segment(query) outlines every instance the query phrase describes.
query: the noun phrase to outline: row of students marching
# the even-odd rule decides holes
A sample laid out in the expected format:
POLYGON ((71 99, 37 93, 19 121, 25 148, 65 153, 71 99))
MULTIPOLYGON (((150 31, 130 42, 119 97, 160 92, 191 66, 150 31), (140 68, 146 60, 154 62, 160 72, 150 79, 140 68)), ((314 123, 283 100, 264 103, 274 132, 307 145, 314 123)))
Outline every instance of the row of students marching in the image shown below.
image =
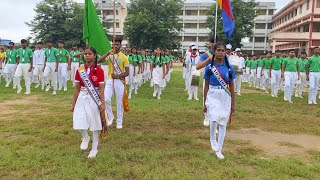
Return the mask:
POLYGON ((171 74, 173 70, 173 59, 171 55, 169 50, 165 51, 158 48, 154 51, 137 49, 133 47, 132 48, 128 45, 125 50, 125 54, 126 54, 129 60, 129 75, 126 79, 127 84, 129 87, 129 91, 128 98, 131 99, 133 90, 136 95, 139 88, 142 84, 148 82, 150 79, 150 86, 154 88, 153 97, 157 97, 157 99, 161 99, 162 92, 166 86, 167 82, 169 82, 171 74))
POLYGON ((309 85, 308 100, 308 104, 317 104, 316 100, 317 94, 317 90, 319 85, 320 77, 320 64, 319 47, 315 47, 313 51, 313 55, 308 58, 306 52, 301 52, 298 59, 294 50, 289 50, 289 55, 287 58, 285 53, 281 53, 281 51, 277 50, 273 58, 271 52, 267 52, 266 55, 261 55, 259 59, 255 56, 250 57, 250 59, 246 61, 246 71, 248 75, 249 72, 248 78, 249 86, 255 87, 258 89, 263 90, 267 93, 269 93, 269 86, 271 83, 271 97, 278 97, 278 93, 283 86, 284 94, 284 100, 290 103, 293 103, 292 98, 293 93, 297 98, 303 98, 302 94, 303 94, 305 88, 309 85))
POLYGON ((20 82, 23 77, 25 84, 25 94, 31 94, 31 84, 34 83, 36 84, 35 88, 41 87, 42 90, 49 91, 53 85, 53 95, 56 95, 58 89, 60 92, 62 89, 67 92, 67 81, 71 79, 73 81, 73 85, 75 85, 74 81, 75 71, 77 67, 79 67, 80 63, 84 63, 82 57, 82 62, 80 62, 79 58, 73 57, 80 53, 77 49, 77 47, 73 45, 73 50, 69 53, 64 47, 64 41, 57 41, 58 48, 54 48, 52 44, 51 40, 47 40, 46 43, 47 48, 43 48, 43 43, 38 41, 36 50, 32 51, 28 46, 27 40, 23 39, 21 41, 21 48, 15 50, 13 41, 9 43, 9 49, 6 51, 5 56, 2 60, 3 75, 4 75, 6 83, 5 87, 9 87, 13 82, 13 89, 17 89, 17 93, 21 93, 23 88, 20 82))

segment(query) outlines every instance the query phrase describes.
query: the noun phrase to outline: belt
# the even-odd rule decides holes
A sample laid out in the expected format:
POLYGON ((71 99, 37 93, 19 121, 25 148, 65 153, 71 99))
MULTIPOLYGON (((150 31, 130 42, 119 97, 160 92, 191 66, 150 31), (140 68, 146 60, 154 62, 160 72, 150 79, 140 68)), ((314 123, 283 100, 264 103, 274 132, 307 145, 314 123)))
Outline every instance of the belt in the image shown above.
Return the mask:
POLYGON ((222 86, 216 86, 210 85, 209 87, 212 89, 223 89, 222 86))

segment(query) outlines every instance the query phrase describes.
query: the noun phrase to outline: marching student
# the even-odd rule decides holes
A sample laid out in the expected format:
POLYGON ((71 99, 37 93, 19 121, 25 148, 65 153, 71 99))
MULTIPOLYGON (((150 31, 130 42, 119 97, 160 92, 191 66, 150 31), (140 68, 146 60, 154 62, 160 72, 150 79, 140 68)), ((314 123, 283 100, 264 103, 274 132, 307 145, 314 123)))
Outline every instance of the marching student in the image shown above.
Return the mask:
POLYGON ((17 84, 16 80, 17 80, 14 76, 17 66, 16 58, 17 54, 17 52, 14 48, 14 44, 15 43, 11 42, 9 44, 9 49, 7 49, 6 54, 6 61, 4 69, 4 73, 6 81, 6 83, 5 87, 9 87, 11 82, 12 80, 13 82, 13 89, 16 89, 17 84))
POLYGON ((261 76, 262 70, 261 72, 262 68, 263 60, 263 55, 260 55, 259 59, 257 61, 257 73, 256 71, 257 77, 256 88, 259 89, 260 87, 260 90, 263 90, 263 86, 262 84, 263 80, 263 76, 261 76))
POLYGON ((147 56, 146 71, 146 79, 149 80, 151 79, 151 55, 150 51, 147 51, 147 56))
MULTIPOLYGON (((236 52, 235 56, 237 56, 237 61, 239 61, 234 63, 237 63, 232 66, 237 66, 237 68, 234 67, 236 72, 236 76, 237 74, 235 81, 235 92, 237 92, 237 95, 241 96, 241 86, 243 75, 243 71, 245 67, 245 64, 244 59, 241 55, 241 50, 240 48, 236 48, 236 52)), ((232 65, 231 59, 230 62, 232 65)), ((231 56, 232 55, 228 56, 231 57, 231 56)))
POLYGON ((268 90, 269 85, 270 81, 270 75, 271 77, 270 70, 271 56, 271 52, 267 52, 266 56, 267 57, 263 59, 261 71, 261 76, 263 76, 262 84, 263 88, 264 90, 265 88, 265 93, 267 94, 269 93, 268 90))
POLYGON ((278 93, 280 85, 281 75, 281 68, 283 59, 279 56, 281 56, 281 52, 280 50, 276 50, 276 52, 275 57, 272 58, 270 63, 269 74, 271 74, 271 96, 274 97, 278 97, 278 93))
POLYGON ((128 99, 131 99, 132 92, 134 88, 134 73, 133 60, 134 56, 131 52, 131 48, 128 44, 126 47, 126 54, 128 58, 129 64, 129 74, 126 78, 126 82, 128 86, 129 84, 129 90, 128 99))
POLYGON ((298 83, 296 84, 296 88, 295 97, 298 97, 302 99, 303 98, 302 95, 303 89, 304 89, 307 82, 306 81, 306 65, 308 62, 307 55, 305 51, 302 51, 300 55, 300 59, 298 59, 298 63, 300 67, 300 73, 301 83, 298 83))
POLYGON ((248 59, 245 60, 245 76, 244 80, 245 78, 244 82, 248 82, 250 87, 250 64, 252 60, 248 58, 248 59))
POLYGON ((59 85, 59 91, 62 90, 63 87, 65 92, 66 90, 67 92, 67 83, 68 71, 71 70, 71 63, 68 51, 65 49, 64 48, 64 42, 61 40, 59 40, 58 43, 59 61, 58 79, 59 85))
MULTIPOLYGON (((192 46, 196 46, 196 45, 193 41, 191 44, 190 42, 189 48, 186 52, 184 57, 183 60, 183 72, 182 76, 183 74, 183 79, 187 78, 186 77, 186 74, 187 70, 185 62, 186 60, 186 58, 188 55, 189 57, 192 51, 192 46)), ((187 84, 185 80, 185 87, 187 87, 187 84)), ((186 88, 185 90, 187 90, 186 88)))
POLYGON ((284 90, 284 100, 290 103, 294 103, 291 100, 292 95, 295 83, 296 83, 297 78, 298 76, 298 81, 300 81, 300 67, 298 63, 298 59, 295 56, 295 52, 293 49, 289 51, 289 57, 283 60, 282 67, 282 74, 283 80, 285 84, 284 90))
POLYGON ((160 100, 162 98, 160 97, 162 92, 162 90, 164 86, 164 81, 163 83, 165 76, 165 67, 163 61, 164 61, 164 57, 162 56, 162 52, 160 48, 157 48, 155 52, 155 59, 154 63, 153 74, 154 88, 153 97, 158 97, 156 98, 160 100))
MULTIPOLYGON (((137 61, 139 69, 138 72, 137 76, 138 86, 141 87, 143 80, 143 70, 144 72, 143 65, 143 61, 142 50, 139 48, 137 51, 138 55, 137 53, 137 61)), ((137 91, 135 91, 135 94, 137 94, 137 91)))
POLYGON ((155 52, 156 51, 152 50, 150 58, 150 87, 154 87, 153 74, 153 72, 155 68, 155 52))
POLYGON ((140 70, 138 62, 138 57, 136 56, 138 56, 136 48, 133 47, 132 49, 132 53, 133 69, 133 78, 134 76, 133 83, 133 88, 135 92, 136 95, 139 87, 139 76, 140 70))
POLYGON ((4 77, 4 70, 5 66, 6 62, 5 64, 6 58, 6 53, 4 49, 5 48, 0 48, 0 85, 1 83, 1 79, 3 75, 4 77))
POLYGON ((251 87, 256 87, 257 77, 257 73, 256 75, 257 69, 257 62, 255 54, 254 56, 253 54, 252 59, 250 63, 250 83, 251 87))
POLYGON ((188 84, 189 82, 188 89, 189 87, 188 91, 189 95, 188 100, 192 100, 192 97, 194 97, 194 99, 198 101, 198 87, 200 79, 200 70, 198 70, 196 69, 196 65, 200 59, 200 57, 197 53, 197 48, 198 47, 194 46, 192 48, 192 54, 188 57, 186 57, 186 62, 188 70, 187 72, 188 84))
POLYGON ((226 132, 227 124, 229 120, 231 112, 235 112, 235 99, 234 86, 235 72, 231 64, 229 64, 226 54, 225 45, 221 42, 217 42, 214 46, 213 50, 215 55, 212 60, 211 64, 207 65, 205 69, 205 73, 204 77, 205 81, 204 94, 204 109, 203 111, 208 113, 210 118, 210 140, 212 149, 216 152, 216 156, 220 159, 224 159, 222 152, 222 148, 224 141, 226 132), (219 129, 218 142, 216 140, 216 130, 219 125, 219 129))
POLYGON ((85 65, 83 65, 76 70, 75 79, 76 84, 73 98, 71 111, 73 112, 73 129, 80 131, 82 135, 82 142, 80 146, 80 150, 86 150, 90 141, 90 137, 88 134, 88 130, 93 131, 92 144, 92 148, 87 158, 93 158, 97 156, 98 150, 99 135, 102 128, 100 112, 105 111, 104 92, 104 73, 102 69, 97 65, 97 53, 94 48, 90 47, 85 50, 85 65), (91 81, 85 81, 89 79, 91 81))
POLYGON ((79 58, 75 57, 74 56, 80 53, 78 50, 78 48, 76 44, 73 44, 72 47, 72 51, 68 54, 70 54, 71 62, 71 71, 70 76, 71 74, 71 80, 73 84, 73 87, 75 87, 75 75, 76 71, 80 65, 79 60, 79 58))
POLYGON ((37 79, 38 79, 35 88, 38 88, 41 84, 41 90, 44 90, 44 84, 45 86, 43 75, 44 64, 45 58, 45 52, 43 48, 43 43, 39 41, 37 44, 37 50, 34 51, 33 56, 33 61, 34 67, 33 74, 36 80, 37 79))
POLYGON ((21 47, 17 52, 17 68, 15 72, 14 78, 16 78, 17 86, 17 93, 20 93, 22 89, 20 82, 20 77, 21 79, 22 75, 25 81, 26 90, 25 94, 30 94, 31 92, 31 78, 33 66, 33 54, 32 50, 28 48, 27 40, 23 39, 21 41, 21 47))
POLYGON ((317 104, 316 100, 317 96, 317 88, 319 87, 320 75, 320 58, 319 53, 320 55, 320 51, 319 47, 315 47, 313 51, 313 56, 309 57, 308 59, 308 63, 306 66, 306 70, 307 82, 309 79, 309 87, 308 100, 308 104, 317 104))
POLYGON ((45 83, 46 83, 46 90, 44 91, 48 92, 49 91, 51 86, 49 81, 51 80, 51 84, 53 85, 53 95, 56 95, 57 88, 58 82, 58 76, 59 58, 59 53, 57 49, 53 47, 52 48, 52 44, 51 40, 48 40, 46 41, 47 47, 45 50, 45 54, 44 71, 43 75, 45 83))
POLYGON ((108 78, 106 81, 105 90, 106 112, 107 110, 108 120, 107 125, 109 126, 113 123, 114 117, 112 110, 111 101, 114 91, 115 93, 116 100, 117 106, 117 116, 116 129, 122 129, 123 125, 123 114, 124 110, 129 111, 128 107, 128 103, 126 93, 126 88, 125 77, 129 75, 129 64, 128 57, 120 51, 122 40, 116 38, 114 46, 114 50, 112 50, 107 53, 99 58, 98 63, 100 63, 104 61, 108 61, 108 78))
MULTIPOLYGON (((283 91, 284 91, 284 84, 283 77, 281 77, 280 84, 280 90, 283 91)), ((287 54, 284 50, 281 55, 282 59, 282 63, 284 59, 287 58, 287 54)))
MULTIPOLYGON (((212 59, 214 56, 214 52, 213 48, 214 46, 215 36, 211 34, 209 42, 210 49, 205 53, 204 53, 200 56, 200 60, 196 65, 196 69, 199 70, 205 67, 207 66, 205 65, 211 64, 212 59)), ((208 114, 205 112, 204 111, 204 116, 203 125, 205 126, 209 126, 209 122, 210 123, 208 114)), ((203 94, 204 92, 205 80, 204 82, 203 80, 203 94)), ((202 97, 204 98, 204 96, 202 97)), ((202 100, 204 101, 204 99, 202 100)))

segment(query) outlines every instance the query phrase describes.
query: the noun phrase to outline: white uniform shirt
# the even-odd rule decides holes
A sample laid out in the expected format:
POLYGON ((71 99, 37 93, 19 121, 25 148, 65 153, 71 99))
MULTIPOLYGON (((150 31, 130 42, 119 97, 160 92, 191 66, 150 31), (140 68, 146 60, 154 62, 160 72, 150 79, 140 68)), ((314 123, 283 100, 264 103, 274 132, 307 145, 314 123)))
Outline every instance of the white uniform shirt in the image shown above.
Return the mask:
POLYGON ((200 60, 200 55, 199 57, 198 53, 196 57, 191 57, 191 53, 190 55, 186 57, 186 62, 188 71, 197 71, 196 69, 196 65, 200 60))
POLYGON ((42 65, 44 64, 45 56, 44 49, 38 49, 34 51, 33 58, 33 64, 36 65, 42 65))

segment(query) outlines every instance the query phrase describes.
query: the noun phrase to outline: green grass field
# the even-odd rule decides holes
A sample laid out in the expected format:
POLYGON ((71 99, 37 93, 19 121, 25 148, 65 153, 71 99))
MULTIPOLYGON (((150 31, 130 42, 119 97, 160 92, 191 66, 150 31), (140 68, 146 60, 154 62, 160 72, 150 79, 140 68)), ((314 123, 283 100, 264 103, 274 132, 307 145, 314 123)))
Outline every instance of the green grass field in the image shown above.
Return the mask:
MULTIPOLYGON (((306 93, 303 100, 293 98, 294 104, 284 103, 282 94, 276 99, 244 84, 242 96, 236 99, 236 111, 233 118, 233 124, 229 126, 223 151, 226 159, 222 161, 217 159, 210 149, 208 127, 202 126, 203 118, 201 101, 188 101, 180 69, 176 68, 168 85, 159 101, 152 97, 153 89, 149 87, 149 83, 140 87, 138 95, 133 95, 130 104, 131 112, 125 114, 123 130, 116 130, 114 123, 109 130, 107 136, 100 144, 98 156, 94 159, 86 159, 90 149, 84 152, 79 149, 81 138, 80 133, 72 129, 72 115, 70 111, 73 89, 69 88, 68 93, 60 92, 56 96, 33 89, 31 95, 17 94, 12 89, 5 88, 3 82, 0 86, 0 179, 320 179, 320 149, 303 148, 298 144, 290 142, 278 142, 279 151, 283 148, 301 149, 298 154, 282 156, 267 153, 265 149, 249 141, 232 139, 227 136, 230 131, 237 132, 242 129, 256 128, 264 132, 270 132, 281 133, 285 135, 302 135, 316 137, 320 137, 320 105, 307 106, 306 93)), ((313 147, 319 147, 319 141, 313 147)), ((265 143, 263 138, 260 143, 265 143)))

